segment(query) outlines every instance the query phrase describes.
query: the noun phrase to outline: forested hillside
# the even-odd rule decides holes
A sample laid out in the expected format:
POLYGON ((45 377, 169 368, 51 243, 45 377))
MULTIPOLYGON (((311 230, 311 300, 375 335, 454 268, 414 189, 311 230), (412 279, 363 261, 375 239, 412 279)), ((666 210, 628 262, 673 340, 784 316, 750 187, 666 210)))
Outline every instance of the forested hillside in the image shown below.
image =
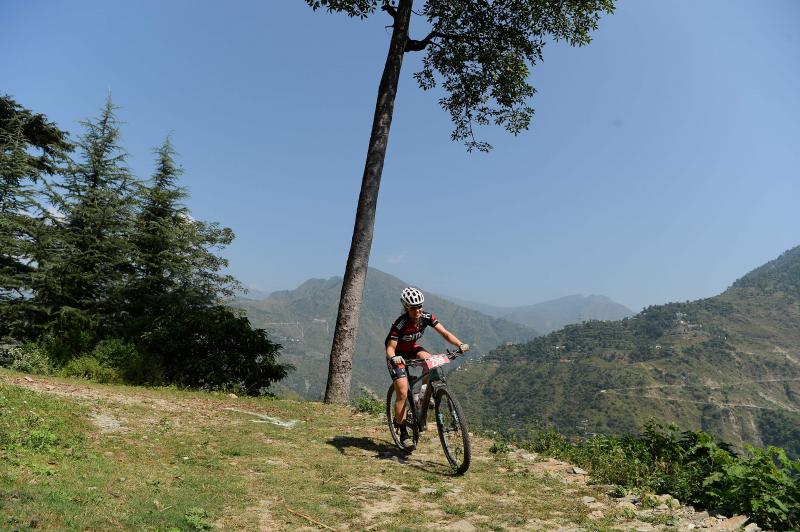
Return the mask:
MULTIPOLYGON (((330 349, 341 285, 341 277, 326 279, 311 279, 294 290, 275 292, 263 301, 241 299, 233 300, 232 305, 246 310, 252 323, 269 331, 273 337, 283 345, 283 356, 297 368, 281 383, 306 398, 320 399, 324 393, 330 349)), ((352 389, 356 391, 363 385, 381 394, 390 383, 385 363, 384 340, 391 324, 402 312, 399 296, 400 292, 408 283, 373 268, 369 270, 360 320, 353 366, 352 389)), ((504 343, 525 341, 537 336, 538 332, 524 326, 488 316, 457 305, 431 294, 426 294, 426 309, 435 314, 446 327, 472 346, 472 357, 479 356, 504 343)), ((435 331, 428 330, 420 343, 431 350, 438 351, 448 346, 435 331)))
POLYGON ((746 443, 779 445, 795 455, 800 454, 800 246, 737 280, 727 291, 709 299, 649 307, 634 317, 614 322, 590 322, 566 327, 525 344, 501 347, 483 359, 465 365, 451 378, 473 419, 479 417, 483 425, 506 431, 518 431, 545 424, 568 434, 637 432, 649 417, 676 422, 680 427, 704 429, 735 445, 746 443))
POLYGON ((51 122, 7 96, 0 96, 0 363, 22 371, 80 376, 105 381, 157 384, 169 383, 211 389, 226 388, 253 395, 262 394, 272 382, 283 377, 288 368, 275 360, 280 347, 269 340, 263 330, 253 329, 247 319, 231 311, 220 301, 238 288, 240 283, 223 271, 229 263, 216 252, 231 243, 235 235, 229 228, 193 218, 185 202, 189 192, 179 184, 182 172, 169 136, 154 151, 154 169, 149 179, 134 175, 127 163, 129 156, 122 145, 121 124, 109 98, 97 117, 82 122, 82 130, 74 138, 51 122))

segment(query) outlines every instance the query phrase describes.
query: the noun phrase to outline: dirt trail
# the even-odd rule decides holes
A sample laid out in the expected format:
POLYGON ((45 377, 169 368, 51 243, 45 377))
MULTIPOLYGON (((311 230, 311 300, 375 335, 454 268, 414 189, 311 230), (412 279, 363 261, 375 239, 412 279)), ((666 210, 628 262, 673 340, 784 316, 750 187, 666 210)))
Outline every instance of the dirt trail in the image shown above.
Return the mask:
MULTIPOLYGON (((682 506, 668 496, 664 496, 656 507, 644 507, 638 497, 612 498, 609 486, 593 486, 586 472, 567 463, 517 449, 499 457, 487 452, 492 442, 473 436, 473 467, 467 475, 413 488, 393 483, 380 474, 388 468, 407 468, 405 476, 419 480, 445 467, 434 429, 429 426, 427 444, 408 457, 381 442, 386 436, 383 425, 361 414, 351 414, 356 427, 353 435, 335 437, 326 444, 336 446, 343 462, 372 463, 373 472, 344 488, 347 498, 361 508, 360 514, 343 523, 330 523, 338 530, 379 530, 396 527, 398 505, 425 516, 432 528, 447 530, 479 530, 496 528, 492 523, 503 511, 496 509, 487 514, 481 508, 480 498, 470 500, 470 490, 485 489, 496 507, 515 507, 532 494, 519 492, 536 489, 535 500, 548 499, 545 512, 521 521, 517 525, 501 527, 510 530, 583 530, 597 528, 615 530, 682 530, 695 528, 724 529, 728 520, 682 506), (535 485, 517 484, 517 491, 500 478, 533 480, 535 485), (574 524, 587 519, 598 525, 574 524)), ((98 428, 98 435, 121 436, 145 423, 156 423, 165 416, 178 425, 196 430, 210 424, 225 426, 232 424, 232 415, 243 414, 246 423, 270 423, 279 431, 297 432, 297 437, 310 428, 301 420, 286 419, 286 410, 272 409, 270 403, 240 402, 234 397, 174 393, 166 397, 163 392, 144 388, 107 386, 39 377, 0 375, 0 382, 47 394, 70 398, 91 405, 90 421, 98 428)), ((215 524, 220 529, 242 530, 242 523, 257 523, 257 530, 297 530, 297 521, 285 522, 286 511, 296 514, 280 497, 257 491, 255 503, 234 513, 221 516, 215 524)), ((287 470, 299 467, 297 460, 308 462, 308 456, 288 457, 281 459, 261 459, 262 466, 287 470)), ((264 472, 243 467, 241 472, 254 487, 263 479, 264 472)), ((289 449, 296 446, 289 440, 280 440, 263 440, 289 449)), ((337 477, 334 470, 324 474, 323 484, 337 477)), ((316 526, 309 521, 307 530, 317 530, 316 526)))

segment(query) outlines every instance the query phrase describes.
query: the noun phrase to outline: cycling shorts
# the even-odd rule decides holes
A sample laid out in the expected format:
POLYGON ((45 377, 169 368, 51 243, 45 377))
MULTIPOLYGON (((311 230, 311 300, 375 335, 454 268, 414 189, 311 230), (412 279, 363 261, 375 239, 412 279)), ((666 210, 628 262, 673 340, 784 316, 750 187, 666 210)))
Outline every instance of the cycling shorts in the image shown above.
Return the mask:
MULTIPOLYGON (((408 375, 406 367, 403 363, 397 366, 393 365, 390 358, 387 358, 387 367, 393 381, 403 378, 407 378, 408 375)), ((425 350, 422 346, 415 344, 410 349, 400 350, 396 350, 395 353, 397 356, 401 356, 406 360, 416 359, 419 352, 425 350)))

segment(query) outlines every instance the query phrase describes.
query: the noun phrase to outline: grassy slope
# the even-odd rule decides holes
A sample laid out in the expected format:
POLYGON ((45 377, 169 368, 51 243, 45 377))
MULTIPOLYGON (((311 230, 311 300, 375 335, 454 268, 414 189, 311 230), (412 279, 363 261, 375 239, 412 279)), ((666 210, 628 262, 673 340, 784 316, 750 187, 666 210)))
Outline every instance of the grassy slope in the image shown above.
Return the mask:
POLYGON ((89 384, 82 381, 25 376, 0 369, 0 529, 200 529, 212 525, 236 530, 291 529, 314 525, 298 513, 336 529, 416 530, 440 528, 463 519, 482 530, 499 530, 523 527, 551 529, 572 523, 591 529, 604 529, 626 521, 624 513, 610 508, 600 520, 590 520, 581 496, 608 497, 551 462, 529 463, 513 455, 494 456, 487 451, 491 442, 475 437, 474 464, 465 477, 450 476, 434 433, 428 432, 419 450, 407 461, 394 451, 381 419, 345 407, 272 399, 231 398, 221 395, 89 384), (299 422, 291 429, 263 421, 256 414, 299 422))

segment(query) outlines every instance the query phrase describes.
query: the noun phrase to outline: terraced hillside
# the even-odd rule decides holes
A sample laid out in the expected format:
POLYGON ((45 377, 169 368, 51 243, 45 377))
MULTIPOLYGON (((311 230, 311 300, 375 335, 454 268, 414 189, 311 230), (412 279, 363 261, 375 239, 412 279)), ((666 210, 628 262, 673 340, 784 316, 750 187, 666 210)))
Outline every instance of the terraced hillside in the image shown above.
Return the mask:
POLYGON ((482 360, 464 365, 451 380, 471 412, 480 412, 481 424, 505 431, 518 431, 544 424, 570 434, 637 432, 650 416, 674 422, 685 428, 702 428, 739 447, 744 443, 780 445, 796 456, 800 453, 800 247, 796 247, 736 281, 728 290, 713 298, 650 307, 630 318, 612 322, 592 322, 567 327, 524 344, 501 347, 482 360))

